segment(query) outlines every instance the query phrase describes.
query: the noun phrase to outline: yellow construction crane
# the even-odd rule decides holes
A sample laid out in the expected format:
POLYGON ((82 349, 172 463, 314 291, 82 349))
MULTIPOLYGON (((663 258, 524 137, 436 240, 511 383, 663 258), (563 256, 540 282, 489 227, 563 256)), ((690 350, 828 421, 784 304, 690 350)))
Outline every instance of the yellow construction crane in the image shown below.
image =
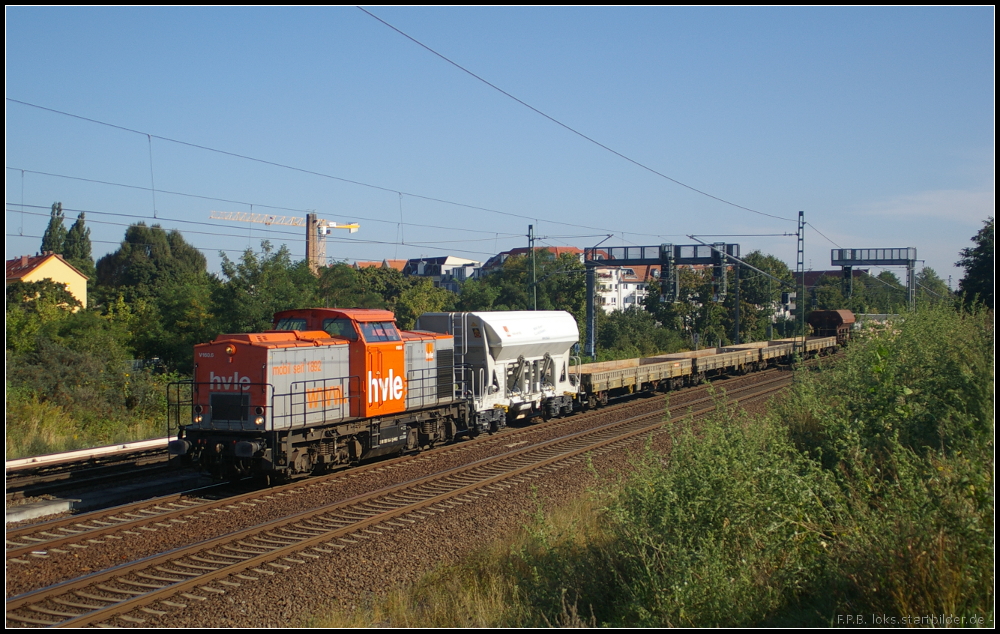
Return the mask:
POLYGON ((306 253, 310 268, 314 274, 318 272, 319 266, 326 266, 326 237, 332 229, 346 229, 353 233, 357 232, 360 227, 357 223, 343 224, 318 219, 317 215, 313 213, 308 213, 305 218, 244 212, 229 212, 211 211, 210 219, 259 223, 270 225, 280 225, 306 227, 306 253))

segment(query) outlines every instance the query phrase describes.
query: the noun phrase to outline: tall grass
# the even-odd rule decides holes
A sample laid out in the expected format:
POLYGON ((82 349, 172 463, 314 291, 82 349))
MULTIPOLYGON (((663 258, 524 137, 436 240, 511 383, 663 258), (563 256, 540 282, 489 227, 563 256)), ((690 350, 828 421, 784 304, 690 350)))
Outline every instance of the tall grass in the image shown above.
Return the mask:
POLYGON ((122 387, 123 395, 116 395, 118 400, 134 402, 132 407, 115 404, 112 399, 100 398, 79 402, 70 398, 59 399, 41 398, 37 392, 28 388, 6 385, 5 404, 5 456, 7 460, 152 438, 161 437, 166 433, 165 376, 142 376, 122 387))

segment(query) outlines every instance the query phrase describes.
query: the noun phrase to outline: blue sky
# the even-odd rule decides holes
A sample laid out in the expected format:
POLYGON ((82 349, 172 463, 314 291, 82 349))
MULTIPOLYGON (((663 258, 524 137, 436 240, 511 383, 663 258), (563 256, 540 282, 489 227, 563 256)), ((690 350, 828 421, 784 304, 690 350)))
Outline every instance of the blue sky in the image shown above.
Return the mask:
POLYGON ((624 160, 519 104, 355 8, 6 8, 6 259, 38 251, 50 204, 61 200, 70 222, 85 210, 96 258, 116 248, 129 222, 143 221, 181 230, 218 271, 220 249, 235 257, 264 239, 287 244, 296 260, 305 256, 302 230, 208 220, 212 210, 303 216, 308 209, 331 221, 358 221, 361 231, 330 236, 328 256, 349 261, 451 254, 484 261, 493 252, 526 245, 527 224, 535 224, 540 244, 590 246, 614 234, 605 244, 691 244, 687 235, 740 235, 723 240, 774 254, 794 266, 795 238, 760 235, 795 232, 797 211, 806 212, 806 267, 828 270, 831 247, 917 247, 919 257, 955 286, 963 271, 953 265, 994 207, 994 8, 371 8, 373 14, 538 110, 663 175, 762 215, 704 196, 624 160), (36 106, 120 126, 115 129, 36 106))

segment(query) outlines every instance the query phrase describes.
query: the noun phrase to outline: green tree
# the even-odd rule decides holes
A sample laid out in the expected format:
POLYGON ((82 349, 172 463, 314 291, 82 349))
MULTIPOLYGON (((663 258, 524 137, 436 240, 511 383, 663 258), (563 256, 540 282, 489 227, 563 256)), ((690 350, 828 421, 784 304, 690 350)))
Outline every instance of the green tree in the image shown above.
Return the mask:
MULTIPOLYGON (((762 341, 774 335, 774 328, 769 329, 775 312, 780 304, 781 292, 792 290, 781 284, 781 280, 787 285, 793 284, 793 275, 787 264, 774 256, 755 250, 742 259, 750 265, 780 280, 776 281, 750 268, 742 267, 740 273, 740 342, 762 341)), ((731 313, 735 307, 735 278, 733 271, 729 271, 731 293, 726 296, 725 305, 731 313)))
POLYGON ((357 271, 356 276, 361 292, 366 295, 370 293, 381 298, 382 306, 372 306, 376 307, 384 307, 389 310, 395 311, 396 304, 404 291, 410 286, 410 282, 403 276, 402 272, 395 269, 385 269, 377 267, 367 267, 357 271))
POLYGON ((269 241, 262 241, 259 255, 248 248, 237 261, 232 261, 225 253, 221 253, 223 279, 212 294, 219 331, 228 333, 257 332, 271 328, 274 313, 287 309, 312 307, 316 300, 317 282, 305 260, 293 263, 287 246, 283 244, 276 252, 269 241))
MULTIPOLYGON (((686 341, 693 342, 694 326, 706 298, 699 296, 699 289, 704 288, 706 272, 683 267, 677 269, 679 292, 677 302, 662 301, 662 283, 658 281, 651 282, 648 288, 648 293, 644 301, 644 307, 666 328, 680 333, 686 341)), ((710 278, 707 283, 710 287, 710 278)))
POLYGON ((668 329, 659 325, 651 314, 641 307, 632 305, 623 310, 617 310, 605 315, 604 311, 598 311, 598 348, 599 360, 645 357, 679 350, 682 345, 681 335, 677 331, 668 329))
POLYGON ((455 295, 447 289, 435 287, 430 279, 417 277, 412 277, 410 286, 402 292, 395 305, 394 311, 399 327, 403 329, 408 329, 412 328, 417 318, 425 312, 441 312, 450 310, 454 305, 455 295))
POLYGON ((63 223, 64 219, 64 215, 61 202, 56 202, 52 204, 49 223, 42 237, 41 250, 43 253, 50 252, 59 254, 63 253, 64 246, 67 235, 67 231, 63 223))
MULTIPOLYGON (((780 283, 752 270, 744 268, 741 272, 741 292, 748 302, 761 306, 766 306, 772 303, 780 301, 782 292, 787 292, 789 288, 783 288, 780 283)), ((787 284, 794 284, 793 274, 785 262, 772 255, 762 253, 760 250, 755 250, 743 258, 745 262, 783 281, 787 284)))
POLYGON ((563 310, 571 313, 580 324, 584 323, 586 308, 586 291, 584 267, 574 255, 562 254, 558 258, 545 248, 535 252, 535 283, 532 287, 531 259, 527 256, 511 256, 505 261, 500 269, 485 276, 475 283, 465 283, 470 290, 470 297, 458 301, 464 310, 533 310, 537 294, 537 310, 563 310))
POLYGON ((991 310, 994 306, 994 219, 991 215, 984 223, 984 227, 971 239, 976 245, 972 248, 961 249, 960 259, 955 265, 966 269, 966 274, 959 282, 959 292, 963 295, 966 305, 970 306, 976 303, 983 303, 991 310))
POLYGON ((193 370, 193 346, 211 340, 218 332, 212 302, 213 283, 205 284, 172 284, 163 288, 155 300, 141 300, 128 306, 130 311, 127 315, 116 302, 115 311, 117 318, 123 318, 129 323, 129 331, 133 333, 132 344, 137 357, 143 359, 159 358, 169 368, 188 374, 193 370))
POLYGON ((883 313, 894 313, 902 311, 907 303, 907 294, 905 286, 893 272, 886 270, 875 276, 869 276, 865 281, 865 297, 867 301, 868 312, 883 313))
POLYGON ((66 234, 61 255, 72 265, 88 277, 90 282, 94 282, 96 270, 92 254, 92 247, 90 237, 90 229, 85 227, 85 214, 81 212, 74 223, 66 234))
POLYGON ((324 307, 333 308, 384 308, 386 304, 383 298, 364 284, 357 269, 345 264, 335 264, 320 269, 317 284, 317 298, 324 307))
POLYGON ((218 326, 213 319, 211 291, 219 283, 208 275, 206 258, 199 250, 187 243, 178 231, 166 231, 158 225, 148 227, 142 222, 128 228, 119 249, 101 258, 97 264, 97 284, 94 290, 95 304, 102 307, 107 317, 129 333, 127 344, 133 354, 142 359, 160 358, 172 369, 187 371, 192 367, 192 346, 212 338, 218 326))
POLYGON ((456 307, 460 311, 492 311, 500 293, 499 287, 490 283, 490 279, 472 279, 466 281, 462 284, 456 307))
POLYGON ((81 303, 69 292, 65 283, 58 283, 47 278, 40 281, 31 282, 17 281, 10 283, 6 288, 7 306, 23 304, 38 312, 43 310, 42 305, 52 305, 57 306, 64 310, 70 310, 81 307, 81 303))
POLYGON ((694 348, 701 348, 719 345, 729 345, 734 327, 732 304, 735 300, 732 290, 732 283, 726 298, 730 305, 715 300, 715 291, 711 269, 695 270, 680 267, 677 271, 680 290, 677 302, 661 302, 659 285, 650 285, 649 293, 645 301, 645 305, 659 322, 669 328, 683 333, 683 339, 694 348))
MULTIPOLYGON (((721 301, 717 301, 712 269, 707 268, 696 270, 689 267, 678 267, 677 274, 679 288, 678 302, 663 301, 661 297, 661 282, 651 282, 644 306, 663 326, 677 332, 692 348, 731 344, 735 335, 736 273, 734 266, 727 270, 727 294, 721 301)), ((762 341, 770 336, 789 336, 795 326, 782 320, 773 328, 769 329, 783 292, 790 290, 787 285, 793 283, 792 272, 784 262, 774 256, 755 251, 742 258, 747 264, 776 277, 778 281, 747 267, 741 267, 739 275, 740 342, 762 341)))
POLYGON ((847 299, 843 296, 843 283, 840 277, 825 275, 817 280, 811 290, 809 288, 810 295, 807 308, 807 312, 814 309, 823 310, 837 310, 844 309, 847 303, 847 299))
POLYGON ((172 230, 168 232, 158 225, 148 227, 142 222, 129 227, 118 250, 101 258, 96 264, 98 285, 99 302, 112 300, 120 294, 128 301, 157 297, 165 287, 175 284, 206 284, 208 279, 206 258, 200 251, 186 242, 179 231, 172 230))
POLYGON ((65 284, 46 279, 41 281, 31 282, 15 281, 6 287, 6 350, 15 355, 22 354, 34 349, 39 331, 49 322, 67 318, 75 310, 81 308, 80 302, 68 292, 65 284))
POLYGON ((936 273, 931 267, 924 267, 920 272, 916 274, 916 293, 918 300, 925 302, 934 303, 951 300, 953 296, 947 285, 936 273))

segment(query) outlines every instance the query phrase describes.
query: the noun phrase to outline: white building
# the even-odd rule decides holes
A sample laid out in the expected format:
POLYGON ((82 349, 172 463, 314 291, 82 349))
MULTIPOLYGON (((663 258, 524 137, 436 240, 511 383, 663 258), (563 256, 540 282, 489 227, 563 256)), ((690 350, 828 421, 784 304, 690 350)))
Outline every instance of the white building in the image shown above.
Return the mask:
POLYGON ((404 275, 420 276, 432 279, 434 286, 444 288, 458 293, 461 282, 472 277, 475 270, 482 266, 481 262, 453 256, 442 256, 429 258, 414 258, 409 260, 403 270, 404 275))
POLYGON ((659 278, 659 266, 628 266, 626 267, 609 267, 596 269, 596 293, 597 302, 607 314, 617 310, 624 310, 632 306, 641 306, 648 293, 648 283, 659 278))

